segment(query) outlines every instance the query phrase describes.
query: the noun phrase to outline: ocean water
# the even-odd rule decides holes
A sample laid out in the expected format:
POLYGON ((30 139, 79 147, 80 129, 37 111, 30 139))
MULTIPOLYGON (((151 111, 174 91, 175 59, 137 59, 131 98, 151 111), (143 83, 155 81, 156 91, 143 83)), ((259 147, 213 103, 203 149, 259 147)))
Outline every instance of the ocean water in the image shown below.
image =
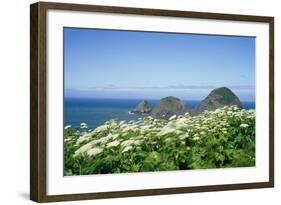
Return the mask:
MULTIPOLYGON (((129 111, 135 108, 141 100, 133 99, 90 99, 68 98, 64 98, 64 125, 71 125, 74 127, 79 127, 80 123, 84 122, 88 124, 89 129, 93 129, 107 121, 111 119, 122 120, 135 120, 139 118, 145 116, 140 114, 129 114, 129 111)), ((188 108, 192 109, 196 107, 201 101, 184 101, 188 108)), ((255 102, 242 102, 243 108, 248 109, 255 108, 255 102)), ((148 100, 149 105, 152 107, 157 104, 158 100, 148 100)))

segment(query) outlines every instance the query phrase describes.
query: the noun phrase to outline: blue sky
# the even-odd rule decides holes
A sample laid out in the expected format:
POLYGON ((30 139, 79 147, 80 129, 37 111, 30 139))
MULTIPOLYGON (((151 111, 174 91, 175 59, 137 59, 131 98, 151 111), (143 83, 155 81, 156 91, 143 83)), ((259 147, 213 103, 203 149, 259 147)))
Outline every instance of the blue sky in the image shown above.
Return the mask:
POLYGON ((251 37, 223 36, 209 35, 144 32, 123 31, 88 29, 64 28, 64 69, 65 97, 111 98, 140 99, 159 99, 171 95, 187 100, 200 100, 207 96, 210 91, 217 87, 226 86, 233 90, 242 101, 254 101, 255 97, 255 38, 251 37))

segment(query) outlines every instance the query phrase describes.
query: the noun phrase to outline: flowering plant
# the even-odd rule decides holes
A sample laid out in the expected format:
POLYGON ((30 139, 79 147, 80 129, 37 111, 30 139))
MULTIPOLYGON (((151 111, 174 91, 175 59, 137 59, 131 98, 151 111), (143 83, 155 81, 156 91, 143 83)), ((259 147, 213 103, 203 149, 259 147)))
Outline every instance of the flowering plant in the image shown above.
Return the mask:
POLYGON ((142 118, 136 121, 122 121, 110 120, 93 130, 86 131, 87 126, 85 123, 81 123, 80 129, 75 130, 70 126, 66 126, 64 130, 64 175, 71 175, 101 174, 110 173, 118 173, 135 172, 158 171, 179 170, 236 167, 255 166, 255 114, 254 110, 249 110, 239 109, 235 106, 226 106, 214 111, 208 111, 196 116, 191 116, 188 112, 185 115, 173 116, 166 120, 149 117, 142 118))

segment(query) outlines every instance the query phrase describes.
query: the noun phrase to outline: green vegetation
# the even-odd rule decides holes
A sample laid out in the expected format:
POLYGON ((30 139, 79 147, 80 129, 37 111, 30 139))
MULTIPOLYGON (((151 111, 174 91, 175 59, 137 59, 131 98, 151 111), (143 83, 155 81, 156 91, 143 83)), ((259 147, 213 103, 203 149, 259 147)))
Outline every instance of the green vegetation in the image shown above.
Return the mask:
POLYGON ((210 93, 200 104, 196 109, 194 112, 194 114, 198 114, 206 110, 207 110, 211 111, 224 106, 228 106, 235 105, 239 108, 243 108, 239 99, 229 88, 225 87, 221 87, 213 90, 210 93))
POLYGON ((155 119, 151 117, 147 117, 134 121, 127 122, 111 120, 93 130, 86 131, 86 127, 83 123, 82 129, 74 130, 70 126, 66 126, 64 130, 64 175, 80 175, 95 174, 137 172, 179 170, 234 167, 246 167, 255 165, 255 114, 254 110, 242 110, 235 106, 227 106, 213 111, 204 112, 196 116, 190 116, 188 112, 183 115, 171 116, 168 120, 162 119, 155 119))
POLYGON ((230 104, 236 101, 238 97, 229 89, 226 87, 220 87, 222 88, 218 88, 213 91, 213 93, 215 93, 220 96, 221 96, 221 103, 226 104, 230 104))
POLYGON ((152 109, 151 116, 155 118, 158 118, 167 119, 173 115, 181 115, 186 113, 187 109, 182 101, 178 98, 171 96, 163 98, 162 98, 158 104, 152 109))

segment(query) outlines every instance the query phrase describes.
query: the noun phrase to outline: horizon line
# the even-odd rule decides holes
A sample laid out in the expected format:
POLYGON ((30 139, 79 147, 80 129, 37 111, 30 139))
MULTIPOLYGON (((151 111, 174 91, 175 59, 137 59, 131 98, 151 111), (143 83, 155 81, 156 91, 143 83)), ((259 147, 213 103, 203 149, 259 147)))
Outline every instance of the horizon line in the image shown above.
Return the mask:
MULTIPOLYGON (((160 98, 110 98, 102 97, 104 98, 96 97, 82 97, 68 96, 64 96, 64 99, 84 99, 101 100, 141 100, 139 101, 146 100, 153 100, 158 101, 164 98, 166 97, 164 97, 160 98)), ((179 100, 188 101, 201 101, 205 99, 206 98, 198 99, 188 99, 180 98, 175 96, 171 96, 174 97, 181 99, 179 100)), ((254 102, 255 104, 256 100, 242 100, 238 99, 242 102, 254 102)), ((168 97, 170 96, 165 96, 168 97)))

